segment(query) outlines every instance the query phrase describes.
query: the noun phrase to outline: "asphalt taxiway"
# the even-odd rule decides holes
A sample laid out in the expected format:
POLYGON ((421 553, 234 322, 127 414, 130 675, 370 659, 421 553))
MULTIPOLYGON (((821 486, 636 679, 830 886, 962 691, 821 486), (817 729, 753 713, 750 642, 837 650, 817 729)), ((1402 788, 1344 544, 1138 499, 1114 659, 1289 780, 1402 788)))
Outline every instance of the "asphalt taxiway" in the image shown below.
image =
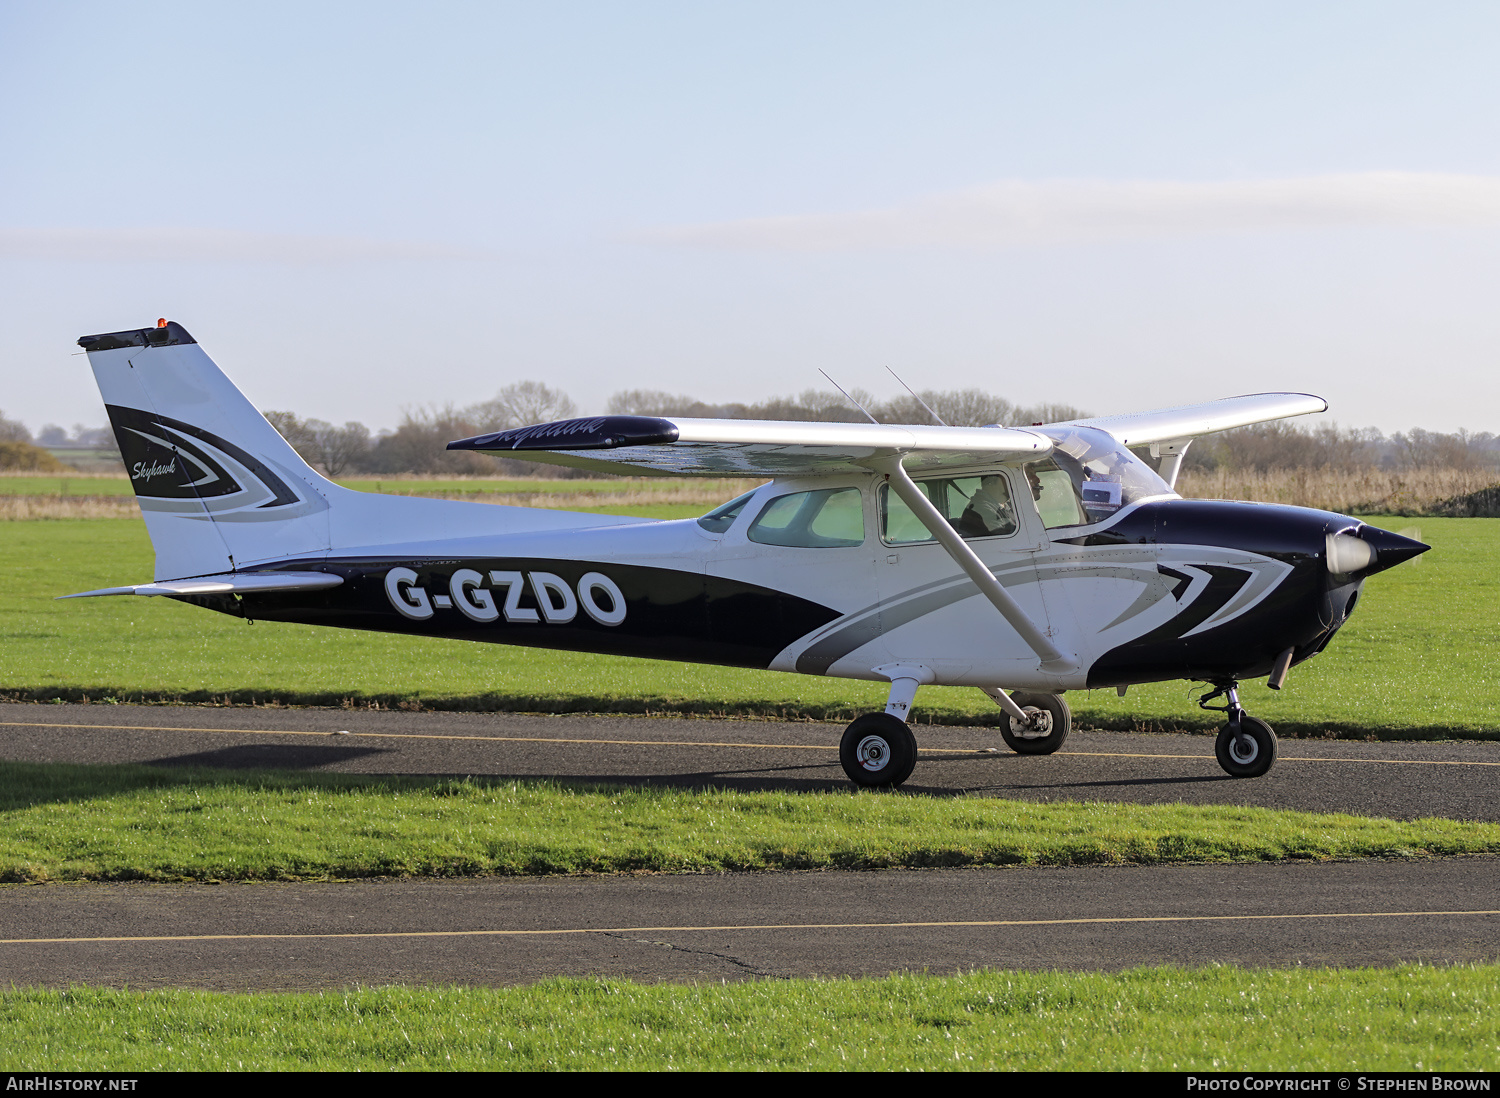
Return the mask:
MULTIPOLYGON (((1446 963, 1500 960, 1500 857, 1221 866, 1103 867, 223 885, 73 884, 0 888, 0 978, 16 983, 298 989, 387 982, 513 984, 555 975, 611 975, 643 980, 858 975, 914 970, 945 973, 983 967, 1116 969, 1144 963, 1283 965, 1446 963)), ((744 721, 280 709, 0 705, 0 758, 18 761, 274 768, 351 772, 560 778, 703 788, 848 789, 837 760, 838 726, 744 721)), ((1500 819, 1500 745, 1489 743, 1361 743, 1284 739, 1278 766, 1266 778, 1237 782, 1219 772, 1210 737, 1075 733, 1062 753, 1044 758, 1012 756, 989 728, 917 728, 922 754, 907 790, 927 794, 1066 800, 1239 804, 1408 818, 1500 819)))
MULTIPOLYGON (((599 716, 555 716, 322 709, 0 704, 0 758, 18 761, 288 769, 358 773, 532 777, 700 788, 799 790, 850 790, 836 755, 842 724, 599 716)), ((1232 780, 1217 766, 1213 736, 1074 732, 1061 752, 1047 757, 1011 754, 993 729, 918 725, 919 761, 904 789, 914 793, 1032 799, 1230 804, 1411 819, 1428 816, 1500 821, 1500 742, 1366 742, 1284 739, 1276 766, 1264 779, 1232 780)))

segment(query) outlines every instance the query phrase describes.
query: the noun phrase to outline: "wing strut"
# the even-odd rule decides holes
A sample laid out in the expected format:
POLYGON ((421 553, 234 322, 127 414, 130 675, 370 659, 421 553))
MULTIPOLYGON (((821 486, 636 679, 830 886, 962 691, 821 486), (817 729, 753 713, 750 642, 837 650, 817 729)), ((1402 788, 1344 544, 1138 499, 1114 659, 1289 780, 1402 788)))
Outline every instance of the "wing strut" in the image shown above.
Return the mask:
POLYGON ((945 550, 1039 658, 1042 670, 1054 674, 1065 674, 1078 670, 1076 658, 1064 654, 1035 624, 962 538, 911 479, 899 458, 870 463, 887 476, 892 488, 935 537, 945 550))

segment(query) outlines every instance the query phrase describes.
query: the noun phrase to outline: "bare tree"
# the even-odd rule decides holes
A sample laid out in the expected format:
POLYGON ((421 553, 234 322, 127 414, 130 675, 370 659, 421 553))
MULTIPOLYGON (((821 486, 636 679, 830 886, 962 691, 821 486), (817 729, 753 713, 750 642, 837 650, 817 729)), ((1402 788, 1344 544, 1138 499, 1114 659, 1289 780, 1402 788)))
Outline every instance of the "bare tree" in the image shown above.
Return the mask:
POLYGON ((606 409, 609 414, 650 416, 678 416, 700 418, 719 418, 738 419, 753 418, 751 408, 741 403, 711 404, 686 395, 673 394, 658 390, 627 390, 617 392, 610 397, 606 409))
POLYGON ((11 442, 32 443, 32 434, 21 422, 8 418, 0 411, 0 442, 11 442))
POLYGON ((883 421, 908 424, 929 424, 935 421, 923 403, 943 422, 950 426, 981 426, 1012 423, 1018 410, 1011 402, 978 389, 971 389, 952 391, 923 390, 919 395, 920 400, 908 394, 894 398, 883 405, 879 416, 883 421))
POLYGON ((608 414, 650 416, 695 415, 694 409, 704 407, 703 403, 689 396, 672 394, 659 390, 634 389, 615 392, 608 400, 606 408, 608 414))
POLYGON ((1080 419, 1090 418, 1091 414, 1071 405, 1053 402, 1045 402, 1031 407, 1017 407, 1013 414, 1012 426, 1021 426, 1067 422, 1080 419))
POLYGON ((489 455, 470 451, 448 451, 446 447, 448 442, 480 434, 492 428, 479 426, 465 411, 448 406, 406 410, 396 431, 382 434, 373 445, 369 464, 371 471, 392 474, 412 473, 429 475, 472 476, 494 476, 499 467, 489 455))
POLYGON ((263 414, 307 463, 331 479, 366 464, 371 446, 370 430, 361 423, 351 421, 338 428, 325 421, 314 419, 302 420, 291 412, 269 411, 263 414))
POLYGON ((1476 435, 1462 429, 1455 434, 1446 434, 1417 429, 1408 431, 1391 437, 1396 464, 1403 468, 1438 467, 1469 469, 1495 465, 1500 455, 1492 445, 1495 437, 1486 432, 1476 435))
POLYGON ((370 449, 371 439, 369 429, 361 423, 353 421, 346 422, 341 428, 320 420, 308 420, 305 425, 312 437, 314 450, 317 456, 316 463, 328 478, 335 478, 363 463, 370 449))
POLYGON ((577 415, 577 407, 568 395, 533 379, 510 384, 500 390, 494 399, 471 406, 464 410, 464 416, 476 425, 476 431, 494 431, 571 418, 577 415))
POLYGON ((309 465, 317 465, 318 456, 316 439, 306 423, 293 413, 288 411, 262 411, 263 415, 278 432, 309 465))
MULTIPOLYGON (((865 422, 867 417, 842 394, 834 391, 807 389, 796 397, 779 397, 747 407, 745 418, 821 422, 865 422)), ((855 388, 848 390, 851 397, 873 413, 877 404, 872 395, 862 389, 855 388)))

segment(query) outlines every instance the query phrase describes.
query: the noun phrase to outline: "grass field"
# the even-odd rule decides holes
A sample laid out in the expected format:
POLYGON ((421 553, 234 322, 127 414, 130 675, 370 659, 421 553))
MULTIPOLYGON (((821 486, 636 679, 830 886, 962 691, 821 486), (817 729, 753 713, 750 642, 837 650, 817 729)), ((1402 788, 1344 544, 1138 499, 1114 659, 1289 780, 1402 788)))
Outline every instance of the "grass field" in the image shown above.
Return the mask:
MULTIPOLYGON (((149 541, 138 519, 0 523, 0 694, 19 699, 160 700, 406 706, 557 712, 604 711, 847 719, 885 704, 882 685, 766 672, 241 621, 163 599, 121 598, 57 602, 54 595, 146 579, 153 573, 149 541)), ((1500 519, 1425 519, 1421 535, 1435 547, 1419 561, 1372 578, 1353 618, 1325 653, 1295 670, 1279 695, 1254 682, 1242 691, 1248 708, 1287 735, 1500 738, 1494 692, 1500 637, 1500 573, 1493 564, 1500 519)), ((1132 688, 1123 700, 1110 691, 1075 692, 1068 697, 1082 725, 1118 729, 1211 728, 1215 717, 1196 708, 1196 684, 1171 683, 1132 688)), ((927 687, 918 696, 913 721, 993 722, 1000 712, 975 689, 927 687)), ((657 518, 697 512, 694 506, 667 504, 621 509, 657 518)), ((1394 529, 1405 520, 1379 520, 1394 529)))
POLYGON ((0 1071, 298 1070, 1073 1070, 1401 1072, 1496 1071, 1500 1066, 1500 966, 1404 967, 1390 969, 1246 971, 1220 967, 1138 969, 1118 974, 997 972, 859 980, 798 980, 679 986, 593 980, 550 981, 519 989, 359 988, 320 994, 233 995, 183 991, 27 990, 0 991, 0 1071))
MULTIPOLYGON (((1003 973, 677 987, 594 981, 555 981, 520 989, 365 988, 312 996, 90 990, 0 992, 0 1068, 8 1070, 881 1068, 1470 1071, 1500 1069, 1500 967, 1368 970, 1142 970, 1121 974, 1003 973)), ((5 764, 0 773, 0 877, 10 882, 91 879, 295 879, 365 875, 1242 860, 1463 853, 1500 849, 1495 825, 1388 821, 1234 808, 1033 804, 910 797, 702 793, 510 783, 5 764)), ((149 578, 153 557, 138 518, 0 523, 0 694, 33 699, 241 701, 565 711, 615 711, 845 718, 884 705, 880 685, 738 670, 245 622, 156 598, 52 602, 53 595, 149 578)), ((1491 564, 1500 520, 1421 520, 1432 554, 1371 581, 1356 617, 1324 655, 1296 670, 1281 695, 1249 685, 1246 703, 1285 733, 1500 738, 1494 702, 1498 581, 1491 564)), ((1210 727, 1187 683, 1069 696, 1082 724, 1115 728, 1210 727)), ((992 721, 998 711, 975 690, 925 688, 915 720, 992 721)), ((706 505, 663 499, 604 505, 581 494, 561 505, 669 518, 701 513, 706 505)))
MULTIPOLYGON (((707 507, 735 496, 760 483, 754 480, 695 478, 523 479, 511 478, 363 477, 339 479, 338 484, 357 491, 429 498, 475 499, 490 502, 515 498, 586 499, 596 497, 629 505, 640 500, 673 500, 707 507)), ((73 497, 134 496, 132 482, 124 475, 0 473, 0 496, 73 497)))
POLYGON ((1434 819, 1402 821, 1229 806, 1034 803, 987 799, 577 786, 541 781, 369 777, 345 775, 4 763, 0 770, 0 883, 82 880, 290 880, 371 877, 844 869, 1028 865, 1146 864, 1500 853, 1500 824, 1434 819))

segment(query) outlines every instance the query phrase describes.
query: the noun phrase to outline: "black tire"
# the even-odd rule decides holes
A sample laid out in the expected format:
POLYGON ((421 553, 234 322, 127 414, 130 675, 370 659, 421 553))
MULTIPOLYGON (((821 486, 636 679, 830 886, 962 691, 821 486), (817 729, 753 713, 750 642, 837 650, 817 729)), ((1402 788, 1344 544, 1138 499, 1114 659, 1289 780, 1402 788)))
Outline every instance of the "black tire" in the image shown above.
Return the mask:
POLYGON ((1012 698, 1022 709, 1038 715, 1046 735, 1041 737, 1021 735, 1028 729, 1021 723, 1009 715, 1003 715, 1000 728, 1003 739, 1012 750, 1019 754, 1037 755, 1054 753, 1063 746, 1071 729, 1071 709, 1060 695, 1041 693, 1013 693, 1012 698))
POLYGON ((1216 757, 1225 772, 1234 778, 1249 778, 1262 776, 1270 770, 1276 760, 1277 738, 1270 726, 1256 717, 1242 716, 1240 724, 1240 737, 1236 740, 1231 734, 1228 725, 1221 730, 1216 740, 1215 749, 1216 757))
POLYGON ((858 785, 866 787, 895 787, 901 785, 911 774, 917 759, 916 740, 907 724, 898 718, 885 713, 872 713, 860 717, 850 724, 843 735, 840 746, 840 761, 847 776, 858 785))

